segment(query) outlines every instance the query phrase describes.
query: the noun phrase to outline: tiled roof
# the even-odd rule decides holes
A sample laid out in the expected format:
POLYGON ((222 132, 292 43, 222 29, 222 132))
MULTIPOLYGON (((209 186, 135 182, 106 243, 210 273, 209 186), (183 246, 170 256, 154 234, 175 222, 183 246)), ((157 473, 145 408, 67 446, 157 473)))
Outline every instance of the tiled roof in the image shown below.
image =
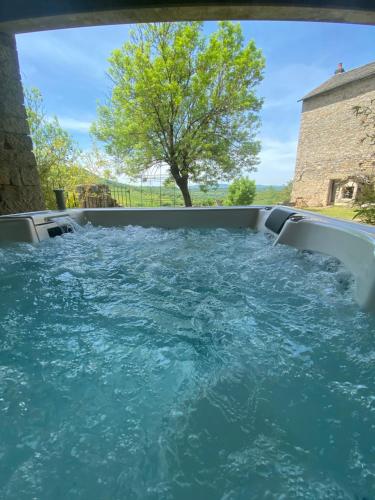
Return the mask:
POLYGON ((336 74, 329 79, 325 82, 304 96, 301 100, 305 100, 310 98, 330 91, 335 89, 339 87, 370 76, 375 75, 375 62, 373 62, 368 64, 352 70, 345 72, 336 74))

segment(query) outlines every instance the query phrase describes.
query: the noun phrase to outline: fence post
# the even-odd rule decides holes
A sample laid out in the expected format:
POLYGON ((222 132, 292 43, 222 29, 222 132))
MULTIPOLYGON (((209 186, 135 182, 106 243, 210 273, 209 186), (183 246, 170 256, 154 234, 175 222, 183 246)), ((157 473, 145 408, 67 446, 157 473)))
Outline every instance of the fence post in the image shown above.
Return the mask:
POLYGON ((65 197, 64 193, 64 189, 56 189, 52 190, 54 191, 56 199, 56 202, 58 210, 65 211, 66 209, 65 197))

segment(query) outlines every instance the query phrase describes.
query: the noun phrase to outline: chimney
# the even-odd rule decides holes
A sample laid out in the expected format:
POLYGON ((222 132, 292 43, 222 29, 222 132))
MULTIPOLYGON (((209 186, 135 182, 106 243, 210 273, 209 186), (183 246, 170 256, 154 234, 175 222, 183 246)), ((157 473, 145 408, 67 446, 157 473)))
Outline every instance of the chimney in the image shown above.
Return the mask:
POLYGON ((337 69, 336 69, 334 74, 337 75, 335 74, 340 74, 345 72, 345 69, 343 67, 343 63, 338 63, 338 65, 337 69))

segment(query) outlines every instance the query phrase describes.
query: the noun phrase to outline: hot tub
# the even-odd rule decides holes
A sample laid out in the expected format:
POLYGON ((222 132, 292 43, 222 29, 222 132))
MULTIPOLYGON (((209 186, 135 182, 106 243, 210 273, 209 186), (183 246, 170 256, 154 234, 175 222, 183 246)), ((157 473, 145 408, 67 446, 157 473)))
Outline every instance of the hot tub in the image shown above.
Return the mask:
POLYGON ((374 239, 370 228, 333 221, 284 208, 257 208, 149 210, 89 210, 31 214, 2 218, 0 233, 17 241, 0 246, 0 318, 0 498, 9 499, 89 498, 94 499, 160 500, 289 498, 320 499, 373 498, 375 494, 373 455, 375 355, 374 346, 375 317, 357 306, 353 293, 364 308, 372 309, 371 282, 374 263, 374 239))
POLYGON ((60 235, 68 231, 74 231, 72 220, 79 225, 91 224, 95 226, 112 227, 123 227, 129 225, 138 225, 144 227, 179 228, 183 227, 198 228, 248 228, 273 234, 275 244, 285 244, 299 249, 323 253, 339 259, 355 278, 355 298, 363 310, 375 312, 375 227, 357 223, 339 220, 305 211, 296 211, 286 207, 273 207, 254 206, 250 207, 184 208, 173 209, 169 208, 93 209, 74 209, 63 212, 55 211, 34 212, 0 217, 0 242, 22 241, 34 243, 60 235))

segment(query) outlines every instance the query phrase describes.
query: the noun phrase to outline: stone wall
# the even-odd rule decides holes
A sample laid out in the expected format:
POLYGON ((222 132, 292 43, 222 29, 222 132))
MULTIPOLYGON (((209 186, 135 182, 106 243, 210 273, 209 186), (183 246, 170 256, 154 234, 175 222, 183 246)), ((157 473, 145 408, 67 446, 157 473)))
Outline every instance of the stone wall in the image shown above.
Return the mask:
POLYGON ((0 33, 0 214, 5 214, 44 209, 44 204, 41 192, 39 178, 36 165, 35 158, 32 152, 32 142, 29 136, 29 132, 23 100, 23 92, 19 69, 15 39, 14 35, 0 33))
POLYGON ((292 195, 292 202, 301 207, 316 206, 325 206, 330 203, 330 194, 332 182, 374 173, 375 169, 375 158, 369 144, 362 141, 364 131, 359 119, 353 112, 353 106, 360 104, 369 104, 371 100, 375 98, 375 75, 338 88, 325 94, 321 94, 306 100, 303 103, 295 173, 292 195))
POLYGON ((78 194, 78 200, 80 208, 111 208, 119 206, 116 199, 112 198, 111 193, 110 187, 105 184, 87 184, 83 185, 79 185, 76 187, 76 191, 78 194))

